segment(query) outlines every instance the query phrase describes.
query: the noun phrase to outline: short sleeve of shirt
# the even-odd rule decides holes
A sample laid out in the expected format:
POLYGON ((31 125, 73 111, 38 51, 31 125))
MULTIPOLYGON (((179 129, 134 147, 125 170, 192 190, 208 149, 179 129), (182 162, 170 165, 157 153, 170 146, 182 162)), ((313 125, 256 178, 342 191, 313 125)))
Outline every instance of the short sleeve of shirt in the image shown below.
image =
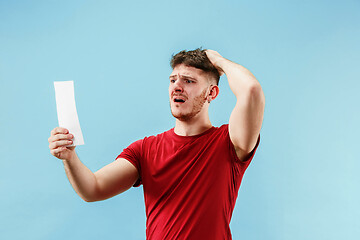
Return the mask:
POLYGON ((241 167, 247 168, 253 158, 258 147, 260 142, 260 134, 259 134, 256 145, 255 146, 253 149, 243 161, 240 160, 237 156, 235 148, 230 139, 230 137, 229 132, 227 127, 227 132, 226 132, 228 136, 227 137, 229 141, 230 149, 230 151, 232 152, 233 158, 236 160, 234 161, 240 164, 240 165, 244 165, 241 167))
POLYGON ((137 169, 139 174, 139 178, 133 186, 136 187, 140 186, 142 184, 141 177, 141 164, 140 164, 142 156, 143 139, 142 139, 133 143, 123 150, 123 152, 119 155, 118 155, 116 159, 121 158, 123 158, 127 160, 134 165, 137 169))

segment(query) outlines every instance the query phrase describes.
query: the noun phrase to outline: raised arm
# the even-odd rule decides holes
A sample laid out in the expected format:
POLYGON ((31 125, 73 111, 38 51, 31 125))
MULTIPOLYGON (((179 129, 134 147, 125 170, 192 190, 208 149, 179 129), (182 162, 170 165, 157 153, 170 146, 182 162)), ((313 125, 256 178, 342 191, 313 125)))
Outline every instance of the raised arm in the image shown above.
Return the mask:
POLYGON ((221 74, 225 73, 227 77, 229 85, 237 100, 235 107, 232 112, 229 121, 229 132, 230 138, 235 148, 237 154, 240 160, 246 160, 249 153, 253 150, 256 145, 262 124, 265 104, 265 97, 260 84, 251 72, 242 66, 222 57, 218 52, 211 50, 207 50, 206 52, 209 59, 221 74))
POLYGON ((121 158, 120 158, 94 173, 83 164, 78 157, 75 151, 75 146, 71 147, 72 141, 73 136, 64 128, 57 127, 51 131, 51 135, 48 140, 51 154, 63 161, 66 174, 73 188, 82 199, 88 202, 99 201, 109 198, 127 190, 135 183, 139 176, 136 167, 126 160, 121 158))

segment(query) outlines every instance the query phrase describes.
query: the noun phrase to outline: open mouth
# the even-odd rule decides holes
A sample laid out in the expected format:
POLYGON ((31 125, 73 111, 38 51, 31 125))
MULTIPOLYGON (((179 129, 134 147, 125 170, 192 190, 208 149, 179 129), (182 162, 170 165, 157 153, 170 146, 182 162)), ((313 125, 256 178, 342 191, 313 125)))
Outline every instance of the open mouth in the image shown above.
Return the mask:
POLYGON ((186 101, 184 100, 179 98, 175 98, 174 101, 174 102, 178 102, 183 103, 186 101))

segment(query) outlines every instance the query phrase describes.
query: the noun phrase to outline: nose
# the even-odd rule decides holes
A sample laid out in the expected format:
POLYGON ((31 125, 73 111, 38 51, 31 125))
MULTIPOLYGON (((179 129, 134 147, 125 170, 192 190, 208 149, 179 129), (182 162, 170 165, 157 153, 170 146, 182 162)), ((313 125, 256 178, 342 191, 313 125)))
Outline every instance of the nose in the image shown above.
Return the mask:
POLYGON ((183 86, 182 81, 178 80, 176 81, 175 82, 173 86, 174 86, 174 91, 177 92, 183 92, 183 86))

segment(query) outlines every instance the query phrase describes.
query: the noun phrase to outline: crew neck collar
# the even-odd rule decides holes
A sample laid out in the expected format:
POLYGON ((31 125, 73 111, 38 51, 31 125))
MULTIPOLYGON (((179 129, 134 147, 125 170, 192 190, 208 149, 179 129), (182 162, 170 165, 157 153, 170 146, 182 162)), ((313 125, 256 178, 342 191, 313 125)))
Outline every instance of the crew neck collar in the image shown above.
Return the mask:
POLYGON ((171 129, 170 132, 173 137, 179 139, 190 139, 199 137, 209 133, 213 131, 216 128, 213 126, 203 132, 199 134, 190 136, 182 136, 175 133, 174 128, 171 129))

